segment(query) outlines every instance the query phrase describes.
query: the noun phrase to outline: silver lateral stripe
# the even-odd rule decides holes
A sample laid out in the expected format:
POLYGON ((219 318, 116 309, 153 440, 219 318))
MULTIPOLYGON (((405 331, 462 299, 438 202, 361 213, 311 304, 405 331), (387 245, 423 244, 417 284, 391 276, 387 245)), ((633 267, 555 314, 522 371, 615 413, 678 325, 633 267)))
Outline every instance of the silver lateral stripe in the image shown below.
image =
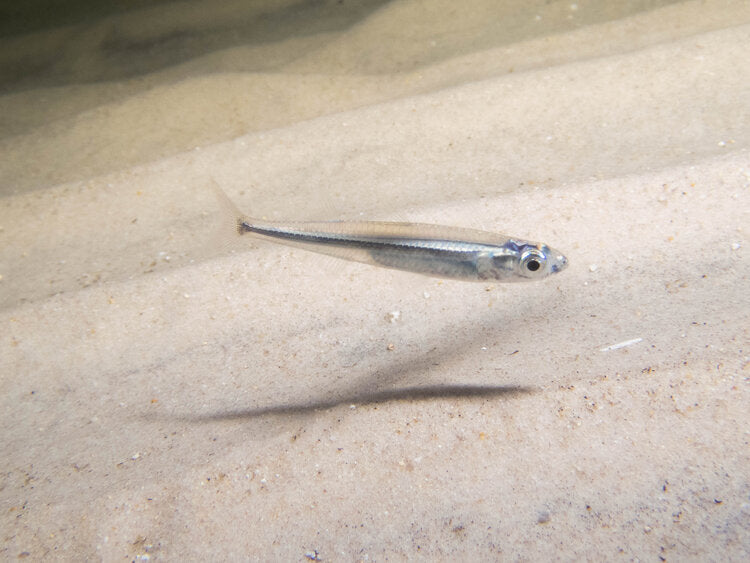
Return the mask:
POLYGON ((351 246, 369 248, 375 247, 414 248, 455 252, 478 252, 492 250, 497 250, 497 246, 478 243, 441 239, 409 238, 404 237, 348 235, 344 233, 313 232, 281 227, 259 226, 242 221, 240 224, 243 231, 277 239, 316 244, 328 244, 342 246, 351 246))

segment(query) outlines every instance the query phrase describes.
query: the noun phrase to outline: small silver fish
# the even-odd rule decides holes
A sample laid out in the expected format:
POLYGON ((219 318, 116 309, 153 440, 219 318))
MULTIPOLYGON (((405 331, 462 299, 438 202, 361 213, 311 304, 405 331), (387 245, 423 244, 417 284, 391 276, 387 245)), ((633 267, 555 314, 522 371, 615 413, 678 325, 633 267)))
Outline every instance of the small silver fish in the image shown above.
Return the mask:
POLYGON ((563 270, 567 264, 566 256, 544 244, 527 241, 495 233, 473 229, 406 222, 336 221, 268 221, 244 216, 220 188, 213 185, 232 224, 233 232, 242 236, 247 235, 319 253, 366 264, 418 273, 434 277, 471 281, 494 282, 515 282, 541 279, 563 270))

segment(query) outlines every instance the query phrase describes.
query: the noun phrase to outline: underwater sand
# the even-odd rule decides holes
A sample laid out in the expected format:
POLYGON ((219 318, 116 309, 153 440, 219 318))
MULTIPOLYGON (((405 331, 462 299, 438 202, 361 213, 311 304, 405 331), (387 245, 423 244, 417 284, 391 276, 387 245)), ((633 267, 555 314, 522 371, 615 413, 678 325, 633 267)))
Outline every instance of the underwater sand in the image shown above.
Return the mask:
POLYGON ((138 3, 131 11, 72 15, 3 30, 0 40, 0 522, 2 559, 185 560, 747 560, 750 548, 750 5, 740 1, 672 2, 469 2, 231 2, 138 3), (264 242, 230 254, 215 238, 220 211, 210 186, 215 179, 246 212, 278 219, 404 219, 489 229, 548 243, 568 255, 569 269, 540 283, 492 285, 445 281, 325 258, 264 242))

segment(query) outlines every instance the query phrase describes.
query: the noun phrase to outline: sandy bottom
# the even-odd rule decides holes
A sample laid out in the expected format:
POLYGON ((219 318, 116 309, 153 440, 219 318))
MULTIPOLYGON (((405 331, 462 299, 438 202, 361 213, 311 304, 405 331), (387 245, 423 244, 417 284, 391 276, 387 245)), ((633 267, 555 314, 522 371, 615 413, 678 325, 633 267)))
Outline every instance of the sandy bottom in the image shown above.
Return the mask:
POLYGON ((36 22, 0 39, 0 433, 0 555, 3 559, 204 560, 661 560, 748 560, 750 552, 750 6, 742 1, 634 2, 476 2, 236 2, 164 2, 123 12, 36 22), (248 212, 272 218, 406 219, 495 230, 547 243, 567 253, 569 269, 542 282, 496 286, 445 281, 335 260, 265 243, 230 253, 215 241, 219 207, 209 187, 214 179, 248 212))

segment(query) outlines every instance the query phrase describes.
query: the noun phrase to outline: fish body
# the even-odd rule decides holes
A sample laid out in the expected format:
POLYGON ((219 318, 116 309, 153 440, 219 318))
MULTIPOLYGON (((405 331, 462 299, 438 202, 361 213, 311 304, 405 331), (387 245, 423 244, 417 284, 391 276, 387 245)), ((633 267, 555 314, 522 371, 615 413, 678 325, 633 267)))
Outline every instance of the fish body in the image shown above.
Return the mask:
POLYGON ((232 215, 236 234, 263 239, 319 253, 372 265, 418 273, 434 277, 471 281, 496 282, 515 282, 541 279, 565 269, 567 262, 565 256, 545 244, 527 241, 491 232, 465 228, 406 222, 338 221, 267 221, 242 215, 223 194, 232 215))

